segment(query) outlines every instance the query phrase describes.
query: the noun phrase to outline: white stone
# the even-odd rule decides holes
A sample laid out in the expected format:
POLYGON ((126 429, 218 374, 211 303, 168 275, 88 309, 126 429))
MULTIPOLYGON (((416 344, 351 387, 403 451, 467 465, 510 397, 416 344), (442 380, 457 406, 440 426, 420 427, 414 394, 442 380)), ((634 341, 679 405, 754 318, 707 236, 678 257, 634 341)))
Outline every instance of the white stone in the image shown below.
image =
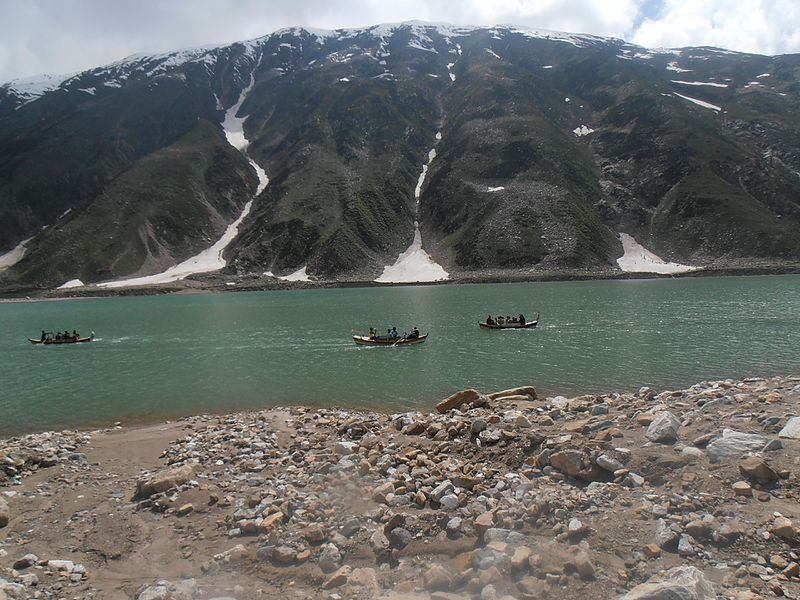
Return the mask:
POLYGON ((761 450, 769 440, 763 436, 740 432, 725 428, 721 437, 715 439, 707 446, 706 451, 709 457, 713 461, 719 461, 725 459, 735 459, 740 457, 749 452, 755 452, 761 450))
POLYGON ((779 433, 779 437, 800 440, 800 417, 792 417, 783 428, 779 433))
POLYGON ((662 576, 651 577, 646 583, 638 585, 618 600, 716 600, 717 598, 712 585, 705 577, 701 571, 692 566, 679 566, 671 569, 662 576))
POLYGON ((675 441, 677 438, 677 432, 680 426, 680 422, 673 414, 668 411, 663 411, 656 416, 649 426, 645 435, 650 441, 661 443, 675 441))

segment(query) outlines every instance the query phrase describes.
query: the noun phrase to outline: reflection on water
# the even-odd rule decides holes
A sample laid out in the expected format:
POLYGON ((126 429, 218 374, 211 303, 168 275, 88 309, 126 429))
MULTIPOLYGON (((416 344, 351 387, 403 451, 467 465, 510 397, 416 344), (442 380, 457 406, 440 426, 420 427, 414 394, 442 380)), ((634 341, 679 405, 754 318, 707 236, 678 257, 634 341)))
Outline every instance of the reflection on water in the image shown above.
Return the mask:
POLYGON ((797 372, 800 341, 800 276, 774 277, 720 278, 376 288, 104 299, 0 305, 0 431, 85 426, 135 418, 153 420, 171 416, 291 404, 362 406, 391 411, 428 408, 445 395, 470 386, 486 391, 532 383, 543 395, 638 389, 642 385, 677 387, 705 379, 797 372), (415 325, 431 336, 421 345, 380 348, 355 346, 351 332, 365 333, 370 326, 408 331, 415 325), (44 347, 33 347, 25 338, 54 324, 96 332, 95 343, 44 347), (488 314, 533 314, 543 312, 538 329, 491 331, 476 326, 488 314))

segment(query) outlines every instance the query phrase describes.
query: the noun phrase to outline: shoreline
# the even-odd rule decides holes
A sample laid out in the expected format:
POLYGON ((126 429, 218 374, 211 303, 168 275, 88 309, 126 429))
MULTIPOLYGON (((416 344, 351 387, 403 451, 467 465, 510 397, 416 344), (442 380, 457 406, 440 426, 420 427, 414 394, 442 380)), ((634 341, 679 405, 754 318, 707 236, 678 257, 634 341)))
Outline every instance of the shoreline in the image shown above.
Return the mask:
POLYGON ((400 283, 382 283, 359 280, 292 282, 262 277, 232 277, 223 275, 195 276, 171 283, 123 288, 101 288, 90 286, 62 290, 36 288, 0 289, 0 303, 90 298, 161 295, 168 294, 197 294, 250 291, 291 291, 296 290, 379 287, 398 287, 440 285, 465 285, 470 284, 624 280, 668 279, 682 278, 766 276, 773 275, 800 275, 800 265, 787 265, 754 266, 698 269, 684 273, 666 274, 643 272, 624 272, 610 269, 597 271, 569 270, 534 272, 485 272, 478 275, 463 275, 444 281, 400 283))
POLYGON ((638 586, 679 586, 686 577, 723 598, 754 599, 766 594, 800 595, 800 485, 800 433, 784 436, 800 412, 800 376, 705 381, 680 390, 655 389, 541 398, 531 386, 487 394, 470 390, 460 391, 430 410, 390 414, 355 409, 292 407, 218 415, 200 415, 164 422, 85 431, 44 432, 4 439, 0 445, 0 589, 24 596, 29 591, 78 598, 270 598, 274 597, 448 600, 459 598, 620 598, 638 586))
MULTIPOLYGON (((297 409, 308 410, 328 410, 358 413, 370 413, 387 416, 404 412, 433 412, 435 408, 434 402, 427 406, 410 407, 405 411, 379 403, 375 406, 363 404, 326 403, 305 401, 297 404, 277 404, 270 406, 259 406, 243 407, 239 410, 180 414, 142 415, 124 418, 115 417, 79 425, 67 425, 57 428, 33 429, 20 429, 8 431, 0 430, 0 442, 25 436, 46 434, 67 431, 86 434, 122 429, 126 430, 146 428, 158 426, 169 426, 182 421, 194 419, 220 418, 246 416, 275 411, 284 411, 297 409)), ((604 396, 634 394, 635 390, 618 388, 600 391, 592 390, 587 386, 586 390, 575 390, 565 393, 579 396, 590 395, 604 396)), ((774 379, 789 379, 796 376, 792 373, 762 373, 756 375, 750 374, 746 377, 731 376, 726 380, 753 379, 765 380, 774 379)), ((674 388, 679 390, 683 384, 675 383, 674 388)))

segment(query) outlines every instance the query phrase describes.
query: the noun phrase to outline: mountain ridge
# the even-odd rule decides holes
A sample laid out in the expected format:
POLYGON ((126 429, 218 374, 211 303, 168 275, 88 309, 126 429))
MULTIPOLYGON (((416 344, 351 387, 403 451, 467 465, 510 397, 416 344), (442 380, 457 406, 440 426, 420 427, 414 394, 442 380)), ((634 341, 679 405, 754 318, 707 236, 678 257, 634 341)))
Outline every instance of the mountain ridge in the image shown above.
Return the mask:
MULTIPOLYGON (((148 220, 124 250, 127 260, 104 266, 99 248, 76 255, 56 232, 67 219, 72 237, 114 221, 97 208, 102 194, 131 195, 111 182, 135 167, 143 178, 159 162, 150 157, 207 125, 221 133, 222 113, 234 104, 252 75, 255 87, 240 107, 250 157, 268 173, 271 183, 254 201, 252 211, 228 248, 224 277, 306 271, 319 280, 374 280, 413 243, 417 220, 424 250, 457 279, 482 271, 567 269, 614 270, 622 249, 618 233, 629 233, 663 258, 716 269, 770 259, 780 265, 800 263, 799 219, 800 157, 797 133, 800 58, 794 55, 764 56, 707 48, 649 50, 612 38, 501 26, 471 27, 411 22, 332 31, 288 28, 244 42, 128 58, 79 73, 39 97, 23 99, 0 85, 0 255, 32 236, 23 259, 0 273, 0 286, 51 287, 75 277, 90 283, 152 274, 159 261, 145 261, 147 241, 176 263, 203 249, 240 212, 254 176, 241 155, 222 180, 226 188, 206 188, 206 201, 226 206, 222 222, 207 215, 192 225, 204 238, 191 240, 187 228, 173 222, 161 233, 148 220), (438 146, 417 207, 413 190, 428 152, 438 146), (208 194, 239 198, 233 204, 212 199, 208 194), (53 264, 72 264, 72 277, 53 264)), ((197 189, 177 164, 162 181, 202 214, 197 189)), ((155 185, 150 199, 137 199, 143 213, 157 213, 165 195, 155 185)), ((221 154, 206 164, 216 173, 221 154)))

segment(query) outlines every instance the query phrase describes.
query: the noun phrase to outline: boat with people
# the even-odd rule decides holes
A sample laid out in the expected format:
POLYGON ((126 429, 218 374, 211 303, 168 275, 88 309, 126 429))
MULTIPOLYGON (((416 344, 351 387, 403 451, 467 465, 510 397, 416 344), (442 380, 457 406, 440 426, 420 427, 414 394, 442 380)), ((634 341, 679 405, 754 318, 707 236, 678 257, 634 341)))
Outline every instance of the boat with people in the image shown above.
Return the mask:
POLYGON ((422 335, 415 326, 410 333, 399 334, 395 328, 388 330, 386 336, 378 336, 375 329, 371 327, 367 335, 359 335, 353 334, 352 337, 355 343, 359 345, 378 346, 387 346, 391 347, 403 345, 412 345, 424 342, 427 338, 428 334, 422 335))
POLYGON ((528 322, 522 314, 516 317, 504 316, 493 317, 489 315, 486 320, 478 323, 481 328, 488 329, 529 329, 537 327, 540 317, 540 313, 538 310, 534 319, 528 322))
POLYGON ((63 332, 49 332, 43 331, 39 339, 33 338, 29 338, 29 341, 33 344, 51 345, 52 344, 70 344, 86 342, 90 342, 94 340, 94 333, 93 331, 89 337, 81 336, 77 331, 73 330, 71 333, 67 331, 63 332))

